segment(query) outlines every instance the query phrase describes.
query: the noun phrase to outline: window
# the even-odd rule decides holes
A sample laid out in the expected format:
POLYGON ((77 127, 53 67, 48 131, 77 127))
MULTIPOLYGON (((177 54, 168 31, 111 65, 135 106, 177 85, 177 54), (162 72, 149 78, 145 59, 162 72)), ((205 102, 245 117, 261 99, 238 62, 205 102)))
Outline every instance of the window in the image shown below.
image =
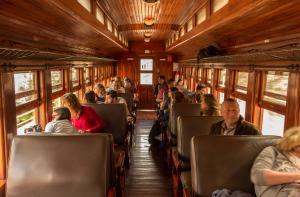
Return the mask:
POLYGON ((97 20, 101 22, 103 25, 104 23, 104 14, 102 10, 97 6, 96 7, 96 16, 97 20))
POLYGON ((248 80, 248 73, 246 72, 238 72, 237 77, 235 88, 235 91, 245 94, 247 94, 248 80))
POLYGON ((16 73, 14 74, 16 105, 16 112, 17 118, 16 116, 17 126, 17 135, 24 134, 25 127, 26 128, 27 128, 36 124, 37 112, 38 102, 37 89, 38 89, 36 81, 37 81, 37 73, 35 72, 19 72, 21 73, 16 73))
POLYGON ((143 85, 152 85, 153 83, 153 59, 141 59, 140 62, 140 84, 143 85))
POLYGON ((193 21, 194 20, 190 19, 187 24, 187 32, 191 31, 193 28, 193 21))
POLYGON ((28 72, 24 73, 20 73, 14 74, 15 89, 16 97, 16 106, 20 106, 21 105, 37 99, 37 94, 35 85, 36 77, 36 73, 32 72, 28 72))
POLYGON ((282 72, 268 71, 266 75, 266 81, 264 93, 263 100, 267 101, 281 105, 286 105, 286 98, 287 94, 288 84, 289 73, 287 72, 282 72))
POLYGON ((62 106, 61 99, 61 97, 57 97, 59 98, 53 100, 52 102, 52 106, 54 110, 55 109, 62 106))
POLYGON ((211 84, 212 80, 212 69, 207 69, 207 83, 210 84, 211 84))
POLYGON ((226 74, 226 70, 225 69, 221 69, 219 73, 219 75, 218 86, 223 87, 225 87, 226 74))
POLYGON ((55 92, 57 92, 63 90, 63 71, 51 71, 51 81, 52 89, 52 93, 55 92))
POLYGON ((98 67, 94 67, 94 81, 97 82, 98 82, 98 67))
POLYGON ((205 7, 203 8, 197 13, 196 20, 197 25, 198 25, 206 19, 206 8, 205 7))
POLYGON ((182 37, 185 33, 184 28, 183 26, 180 30, 180 37, 182 37))
POLYGON ((76 68, 72 68, 71 71, 72 75, 71 73, 72 88, 73 87, 79 86, 79 70, 76 68))
POLYGON ((90 68, 84 68, 84 71, 85 83, 89 85, 91 83, 90 68))
POLYGON ((107 28, 111 33, 113 30, 112 23, 108 18, 107 20, 107 28))
POLYGON ((235 100, 238 102, 240 110, 240 113, 244 118, 245 116, 246 112, 245 114, 246 110, 246 101, 242 100, 238 98, 235 100))
MULTIPOLYGON (((118 32, 116 26, 114 29, 114 34, 117 38, 118 36, 118 32)), ((125 44, 126 46, 126 43, 125 44)))
POLYGON ((84 8, 90 12, 91 12, 91 4, 90 0, 77 0, 84 8))
POLYGON ((224 100, 224 93, 223 92, 219 92, 219 103, 222 104, 224 100))
POLYGON ((29 111, 19 115, 17 115, 17 135, 21 135, 25 134, 25 129, 38 123, 35 120, 35 110, 31 110, 29 111))
POLYGON ((141 65, 140 70, 143 71, 152 71, 153 69, 153 59, 141 59, 141 65))
POLYGON ((213 13, 217 12, 219 10, 226 5, 229 1, 230 0, 213 0, 213 13))
POLYGON ((263 135, 274 135, 283 136, 285 117, 286 116, 264 109, 263 112, 263 118, 262 131, 263 135))

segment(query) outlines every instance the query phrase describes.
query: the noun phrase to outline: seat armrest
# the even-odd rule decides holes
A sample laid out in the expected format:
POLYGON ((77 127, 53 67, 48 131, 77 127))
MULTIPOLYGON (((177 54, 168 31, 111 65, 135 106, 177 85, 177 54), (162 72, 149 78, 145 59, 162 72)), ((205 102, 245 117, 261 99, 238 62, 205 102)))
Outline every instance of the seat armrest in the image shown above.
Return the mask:
POLYGON ((181 162, 179 158, 178 157, 178 151, 174 149, 172 149, 172 157, 173 165, 177 173, 181 171, 181 162))
POLYGON ((5 190, 6 180, 0 180, 0 197, 4 197, 5 193, 5 190))
POLYGON ((110 189, 109 187, 108 195, 106 196, 111 197, 116 197, 116 191, 115 187, 111 187, 110 189))

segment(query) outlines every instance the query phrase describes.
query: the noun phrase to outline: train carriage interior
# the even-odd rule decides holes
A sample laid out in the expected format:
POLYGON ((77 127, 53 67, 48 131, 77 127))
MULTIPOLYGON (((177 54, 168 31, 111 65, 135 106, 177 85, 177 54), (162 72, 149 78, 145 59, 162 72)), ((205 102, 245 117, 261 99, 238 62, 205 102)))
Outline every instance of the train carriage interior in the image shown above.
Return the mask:
POLYGON ((300 0, 0 0, 0 197, 67 197, 71 196, 104 197, 156 196, 160 197, 223 196, 254 196, 269 197, 300 196, 300 0))

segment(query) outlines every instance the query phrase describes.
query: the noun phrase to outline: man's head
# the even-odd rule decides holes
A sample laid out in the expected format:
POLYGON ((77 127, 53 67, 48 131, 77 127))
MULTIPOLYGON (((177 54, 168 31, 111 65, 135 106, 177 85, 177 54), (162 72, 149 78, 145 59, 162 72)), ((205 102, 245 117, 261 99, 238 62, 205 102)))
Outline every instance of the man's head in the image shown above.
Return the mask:
POLYGON ((240 110, 239 105, 236 100, 231 98, 226 98, 222 104, 221 109, 221 114, 224 120, 227 125, 232 125, 236 123, 239 119, 240 115, 240 110))
POLYGON ((175 87, 176 86, 175 82, 176 81, 172 78, 168 80, 168 87, 171 88, 175 87))
POLYGON ((165 83, 165 79, 166 81, 165 76, 161 75, 160 77, 159 75, 158 82, 161 84, 165 83))
POLYGON ((99 83, 95 85, 94 90, 95 94, 98 96, 104 96, 105 94, 105 87, 101 84, 99 83))
POLYGON ((117 102, 117 92, 113 90, 109 90, 111 91, 107 92, 105 99, 105 104, 112 104, 117 102))
POLYGON ((204 83, 199 83, 196 88, 196 93, 199 94, 205 94, 205 90, 206 86, 204 83))

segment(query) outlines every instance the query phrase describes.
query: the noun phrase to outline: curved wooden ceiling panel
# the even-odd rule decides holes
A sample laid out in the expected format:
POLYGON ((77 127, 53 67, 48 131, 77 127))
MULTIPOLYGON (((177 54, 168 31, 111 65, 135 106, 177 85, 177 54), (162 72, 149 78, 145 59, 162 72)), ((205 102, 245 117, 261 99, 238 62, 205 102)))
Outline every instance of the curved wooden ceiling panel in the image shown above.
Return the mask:
POLYGON ((153 17, 155 20, 155 25, 151 29, 153 32, 152 40, 166 40, 172 32, 178 30, 179 26, 183 24, 189 18, 203 5, 208 1, 206 0, 160 0, 159 2, 152 4, 148 4, 141 0, 101 0, 97 1, 103 6, 107 13, 109 13, 118 26, 118 30, 126 35, 127 39, 132 40, 143 40, 143 35, 140 30, 144 30, 148 29, 144 25, 144 19, 148 17, 153 17))

